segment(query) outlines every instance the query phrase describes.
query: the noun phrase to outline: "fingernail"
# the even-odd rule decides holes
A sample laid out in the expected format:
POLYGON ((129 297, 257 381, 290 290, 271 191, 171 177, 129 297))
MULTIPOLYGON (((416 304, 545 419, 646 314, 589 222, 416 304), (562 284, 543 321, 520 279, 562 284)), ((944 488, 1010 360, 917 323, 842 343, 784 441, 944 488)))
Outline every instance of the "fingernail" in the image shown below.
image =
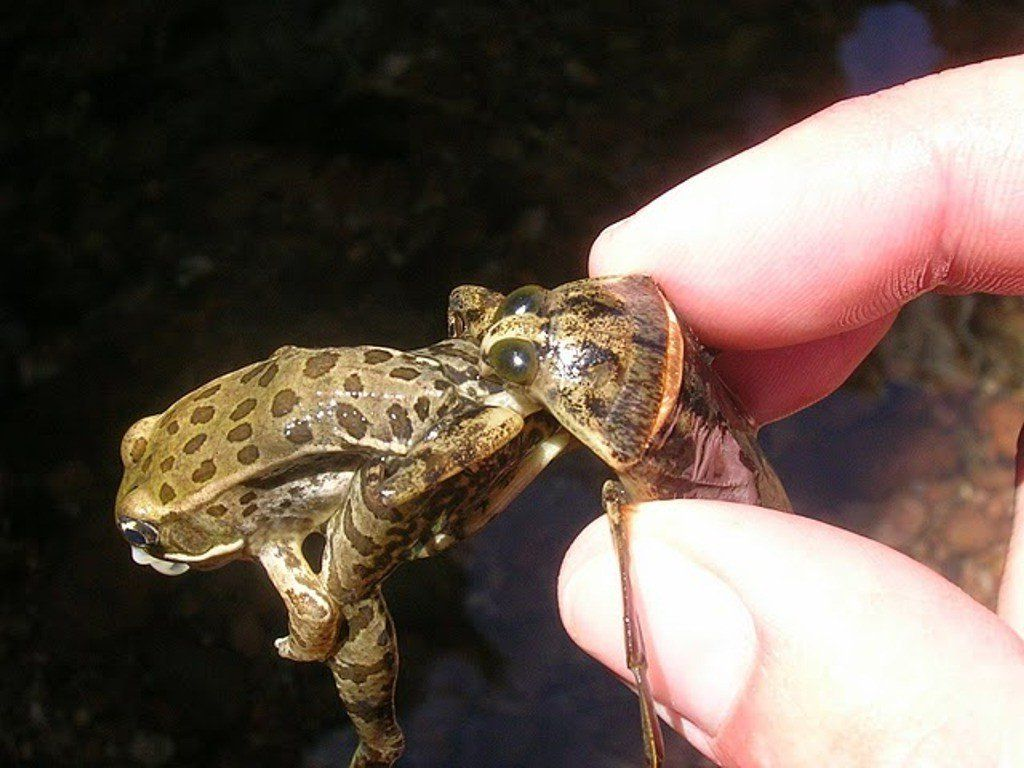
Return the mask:
POLYGON ((604 274, 616 274, 622 271, 621 267, 617 265, 619 259, 617 255, 621 250, 614 244, 616 232, 621 232, 623 225, 628 221, 628 217, 608 226, 600 233, 591 247, 589 273, 596 276, 604 274))
MULTIPOLYGON (((650 680, 657 700, 712 737, 719 731, 746 686, 757 654, 756 628, 750 612, 730 586, 679 551, 663 543, 635 537, 631 549, 633 556, 633 580, 648 657, 650 680)), ((612 548, 578 541, 566 558, 560 595, 562 618, 571 637, 581 648, 620 675, 628 678, 622 627, 622 608, 617 561, 612 548)))

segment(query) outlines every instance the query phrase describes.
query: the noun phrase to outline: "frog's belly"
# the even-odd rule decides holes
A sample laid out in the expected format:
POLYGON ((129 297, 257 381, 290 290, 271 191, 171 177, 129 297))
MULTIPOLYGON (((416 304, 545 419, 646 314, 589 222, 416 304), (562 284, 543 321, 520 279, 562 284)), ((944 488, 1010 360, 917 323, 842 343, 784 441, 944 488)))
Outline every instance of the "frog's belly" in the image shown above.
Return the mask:
MULTIPOLYGON (((350 488, 356 469, 347 469, 339 471, 320 472, 294 478, 282 483, 260 489, 256 497, 248 504, 242 506, 243 526, 251 532, 272 530, 277 534, 288 532, 296 534, 307 534, 320 529, 332 515, 338 511, 350 488)), ((243 486, 239 503, 255 490, 243 486)))

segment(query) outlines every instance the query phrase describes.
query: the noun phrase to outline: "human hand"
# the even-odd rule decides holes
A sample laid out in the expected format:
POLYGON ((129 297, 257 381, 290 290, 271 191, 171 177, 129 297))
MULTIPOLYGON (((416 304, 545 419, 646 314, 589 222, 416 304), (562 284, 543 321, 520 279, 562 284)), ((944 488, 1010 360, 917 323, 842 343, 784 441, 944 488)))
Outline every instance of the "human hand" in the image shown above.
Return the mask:
MULTIPOLYGON (((591 253, 591 273, 650 273, 705 342, 721 349, 714 365, 759 422, 772 421, 821 398, 839 386, 884 334, 901 306, 926 291, 1024 294, 1024 56, 944 72, 885 92, 839 104, 680 185, 600 236, 591 253)), ((814 521, 742 505, 690 500, 644 503, 633 516, 634 583, 644 623, 653 692, 667 721, 721 766, 1024 765, 1024 622, 1024 554, 1015 539, 1000 597, 1000 619, 930 570, 879 544, 814 521)), ((562 619, 575 642, 627 679, 616 562, 606 522, 601 519, 581 534, 565 558, 559 588, 562 619)))

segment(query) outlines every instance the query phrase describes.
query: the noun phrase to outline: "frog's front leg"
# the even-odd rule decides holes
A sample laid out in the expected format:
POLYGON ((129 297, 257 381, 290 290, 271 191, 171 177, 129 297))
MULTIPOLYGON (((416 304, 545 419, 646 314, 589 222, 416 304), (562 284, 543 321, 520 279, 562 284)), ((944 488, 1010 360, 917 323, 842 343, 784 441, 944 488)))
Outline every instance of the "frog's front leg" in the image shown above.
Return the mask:
POLYGON ((359 737, 359 744, 350 764, 350 768, 390 768, 404 751, 404 737, 395 717, 394 692, 398 668, 398 656, 394 628, 380 588, 376 586, 367 597, 341 607, 346 624, 337 652, 327 662, 333 674, 339 694, 359 737))
POLYGON ((623 605, 624 635, 627 660, 627 665, 633 674, 640 702, 642 730, 645 754, 645 763, 648 768, 658 768, 662 763, 664 750, 663 739, 648 679, 646 651, 640 621, 633 594, 629 538, 631 509, 624 486, 615 481, 606 481, 602 491, 602 504, 610 525, 618 561, 623 605))
POLYGON ((299 661, 324 660, 331 656, 337 643, 338 627, 341 614, 337 601, 327 592, 318 575, 312 571, 301 550, 301 540, 268 542, 259 549, 258 557, 284 602, 288 611, 289 635, 274 642, 281 657, 299 661))

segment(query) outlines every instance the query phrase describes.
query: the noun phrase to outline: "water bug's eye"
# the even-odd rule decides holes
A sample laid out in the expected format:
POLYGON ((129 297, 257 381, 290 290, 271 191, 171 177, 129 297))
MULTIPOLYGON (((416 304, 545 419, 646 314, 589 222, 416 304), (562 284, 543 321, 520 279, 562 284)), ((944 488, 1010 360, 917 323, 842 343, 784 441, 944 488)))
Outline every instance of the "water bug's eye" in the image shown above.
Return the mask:
POLYGON ((498 317, 503 317, 528 313, 537 314, 541 306, 544 290, 541 286, 533 285, 527 285, 514 291, 506 297, 499 310, 498 317))
POLYGON ((126 541, 134 546, 144 547, 154 545, 159 541, 159 533, 156 528, 146 522, 135 520, 124 520, 120 526, 122 534, 126 541))
POLYGON ((537 350, 533 343, 520 339, 503 339, 494 343, 487 352, 486 359, 487 364, 503 379, 512 383, 525 386, 530 384, 537 374, 538 364, 537 350))

